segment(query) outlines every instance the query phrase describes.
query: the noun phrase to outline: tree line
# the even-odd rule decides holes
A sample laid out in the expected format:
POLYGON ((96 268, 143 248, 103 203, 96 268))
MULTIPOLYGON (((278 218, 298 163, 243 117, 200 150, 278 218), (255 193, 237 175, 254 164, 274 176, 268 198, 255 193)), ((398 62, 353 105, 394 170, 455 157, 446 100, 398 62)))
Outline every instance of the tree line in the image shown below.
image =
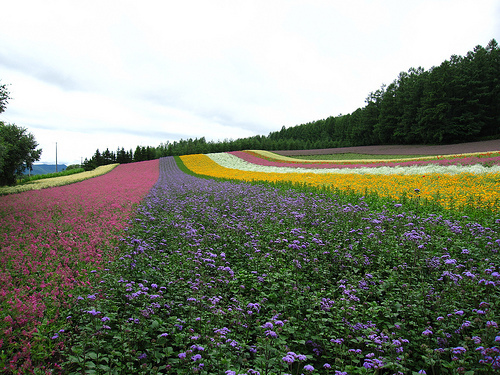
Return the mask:
MULTIPOLYGON (((260 135, 232 140, 206 141, 205 137, 163 143, 156 147, 137 147, 135 152, 116 151, 114 162, 125 162, 155 159, 163 156, 234 151, 249 149, 284 150, 310 149, 392 144, 448 144, 498 138, 500 137, 500 49, 496 40, 492 39, 485 48, 479 45, 464 56, 453 55, 438 66, 426 70, 421 67, 411 68, 406 72, 401 72, 393 82, 369 94, 365 101, 366 105, 347 115, 332 116, 327 118, 287 128, 283 126, 279 131, 272 132, 265 136, 260 135), (119 161, 119 153, 123 156, 119 161)), ((94 155, 89 163, 99 160, 107 160, 94 155)))
POLYGON ((410 68, 407 72, 403 72, 390 84, 370 93, 366 99, 366 106, 347 115, 332 117, 293 127, 269 134, 268 139, 293 141, 284 144, 297 149, 393 144, 448 144, 495 138, 500 137, 500 48, 493 38, 486 47, 478 46, 464 56, 454 55, 440 65, 427 70, 420 68, 410 68))

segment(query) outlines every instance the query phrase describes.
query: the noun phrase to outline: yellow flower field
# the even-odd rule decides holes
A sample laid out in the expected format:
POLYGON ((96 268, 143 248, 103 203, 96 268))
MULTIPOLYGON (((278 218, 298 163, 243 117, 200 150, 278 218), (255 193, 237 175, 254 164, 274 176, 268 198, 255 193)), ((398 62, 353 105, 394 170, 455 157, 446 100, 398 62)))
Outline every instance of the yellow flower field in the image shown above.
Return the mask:
POLYGON ((186 167, 195 173, 208 176, 246 181, 260 181, 277 182, 282 181, 308 184, 312 186, 351 191, 362 194, 368 193, 376 193, 380 196, 389 197, 397 200, 405 196, 433 201, 447 208, 468 206, 486 208, 497 211, 500 205, 500 173, 487 173, 481 174, 463 173, 452 175, 435 173, 427 175, 391 175, 345 174, 283 173, 249 172, 223 167, 213 161, 206 155, 197 154, 181 156, 182 161, 186 167))

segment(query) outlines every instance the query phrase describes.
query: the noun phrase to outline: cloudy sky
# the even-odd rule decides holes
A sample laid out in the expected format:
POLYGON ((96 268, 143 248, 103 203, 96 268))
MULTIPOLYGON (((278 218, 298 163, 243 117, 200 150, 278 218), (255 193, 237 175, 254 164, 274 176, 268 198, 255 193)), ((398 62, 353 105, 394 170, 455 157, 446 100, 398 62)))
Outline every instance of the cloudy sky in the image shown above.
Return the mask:
POLYGON ((96 150, 157 146, 168 141, 200 137, 215 141, 267 134, 281 128, 348 113, 365 105, 364 99, 383 84, 389 84, 402 72, 412 67, 432 68, 453 55, 464 55, 478 45, 486 46, 493 37, 500 42, 500 1, 488 0, 244 0, 141 0, 62 0, 18 0, 2 2, 0 29, 0 84, 10 84, 11 99, 0 120, 25 127, 34 135, 43 151, 40 162, 54 163, 57 141, 58 163, 79 163, 82 158, 90 158, 96 150))

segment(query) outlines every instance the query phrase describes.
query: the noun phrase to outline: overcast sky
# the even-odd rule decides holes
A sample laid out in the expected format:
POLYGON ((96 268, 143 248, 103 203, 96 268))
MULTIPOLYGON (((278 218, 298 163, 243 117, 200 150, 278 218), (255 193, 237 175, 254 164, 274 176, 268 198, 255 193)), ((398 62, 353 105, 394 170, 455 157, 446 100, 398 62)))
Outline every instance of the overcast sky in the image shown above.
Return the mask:
POLYGON ((455 55, 464 55, 478 45, 486 46, 493 37, 500 43, 500 1, 488 0, 305 0, 301 1, 273 0, 174 0, 152 1, 102 0, 26 1, 2 1, 0 29, 0 84, 10 84, 11 99, 0 120, 27 128, 35 137, 43 151, 40 162, 54 163, 57 142, 58 162, 71 164, 92 156, 97 148, 115 151, 118 147, 155 146, 168 141, 200 137, 213 141, 268 134, 279 129, 351 112, 363 106, 369 93, 394 80, 401 71, 420 66, 426 70, 455 55))

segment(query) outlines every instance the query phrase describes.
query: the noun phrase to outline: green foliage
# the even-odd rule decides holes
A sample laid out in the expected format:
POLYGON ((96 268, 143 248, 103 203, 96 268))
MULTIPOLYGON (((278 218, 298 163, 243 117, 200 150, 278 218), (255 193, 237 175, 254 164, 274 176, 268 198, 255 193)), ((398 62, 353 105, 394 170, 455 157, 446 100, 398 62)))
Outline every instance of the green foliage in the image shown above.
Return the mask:
POLYGON ((66 171, 73 170, 73 169, 77 169, 81 168, 80 164, 73 164, 71 165, 70 165, 66 167, 66 171))
POLYGON ((76 166, 76 168, 66 168, 66 170, 60 172, 43 174, 30 176, 25 176, 21 179, 21 183, 27 183, 33 181, 50 178, 52 178, 71 175, 79 173, 86 171, 85 170, 76 166))
POLYGON ((98 148, 90 160, 86 158, 83 164, 84 169, 87 171, 92 170, 100 166, 105 165, 118 163, 123 164, 134 162, 150 160, 156 159, 160 157, 157 151, 154 147, 137 146, 135 152, 131 151, 125 151, 123 147, 117 150, 116 153, 107 149, 101 154, 98 148))
POLYGON ((10 95, 10 93, 7 88, 7 84, 3 84, 1 85, 0 86, 0 113, 4 112, 9 99, 11 99, 9 95, 10 95))
POLYGON ((27 132, 26 128, 20 127, 13 124, 6 124, 0 121, 0 185, 12 185, 16 183, 17 178, 21 176, 26 169, 31 169, 34 162, 40 159, 42 150, 37 148, 38 145, 33 134, 27 132))

